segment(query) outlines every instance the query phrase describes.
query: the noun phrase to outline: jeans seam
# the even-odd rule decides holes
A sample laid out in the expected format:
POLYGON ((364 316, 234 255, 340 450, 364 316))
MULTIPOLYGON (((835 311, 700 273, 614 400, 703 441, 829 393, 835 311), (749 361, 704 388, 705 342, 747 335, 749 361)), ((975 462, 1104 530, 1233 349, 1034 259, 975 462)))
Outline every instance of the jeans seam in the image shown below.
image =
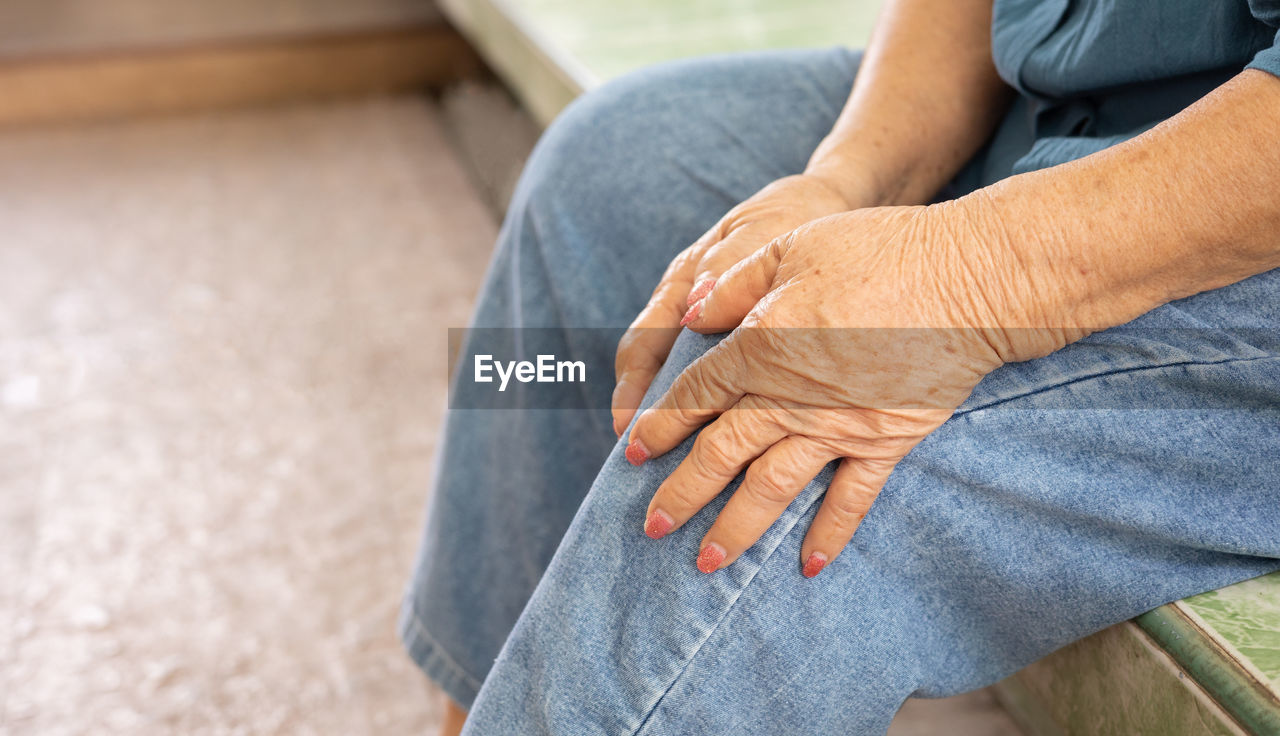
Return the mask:
MULTIPOLYGON (((683 677, 706 643, 718 630, 725 619, 738 603, 742 596, 755 580, 768 560, 774 555, 781 546, 786 537, 805 516, 805 512, 799 512, 788 528, 779 535, 777 544, 765 554, 752 574, 739 588, 733 598, 717 618, 701 641, 690 652, 680 669, 645 713, 637 727, 631 732, 630 736, 640 736, 650 723, 652 717, 666 696, 683 677)), ((823 498, 824 494, 818 494, 804 507, 806 511, 823 498)))
MULTIPOLYGON (((653 715, 669 692, 678 684, 707 642, 718 630, 725 619, 740 601, 741 597, 752 584, 766 563, 782 545, 782 541, 806 515, 800 511, 785 531, 779 535, 779 542, 761 559, 757 568, 741 586, 702 640, 688 655, 683 665, 645 714, 638 726, 631 732, 631 736, 641 736, 650 724, 653 715)), ((1215 361, 1183 361, 1111 370, 1083 376, 1024 392, 1015 396, 1000 398, 983 405, 956 412, 956 416, 1059 389, 1068 386, 1113 375, 1118 375, 1185 366, 1203 365, 1207 366, 1276 359, 1276 356, 1266 355, 1247 358, 1232 358, 1215 361)), ((823 498, 823 494, 818 494, 805 509, 809 508, 823 498)))
POLYGON ((452 674, 460 679, 469 687, 477 691, 481 688, 482 681, 470 674, 436 638, 432 636, 418 616, 414 607, 409 605, 406 618, 413 629, 413 634, 421 639, 435 651, 444 664, 448 666, 452 674))
POLYGON ((1070 386, 1105 377, 1150 371, 1163 370, 1169 368, 1193 366, 1213 366, 1264 360, 1276 360, 1277 356, 1265 355, 1246 358, 1230 358, 1213 361, 1202 361, 1192 360, 1114 369, 1077 377, 1060 382, 1035 388, 1010 396, 993 399, 987 403, 956 411, 953 415, 957 417, 973 412, 993 408, 997 406, 1046 393, 1070 386))

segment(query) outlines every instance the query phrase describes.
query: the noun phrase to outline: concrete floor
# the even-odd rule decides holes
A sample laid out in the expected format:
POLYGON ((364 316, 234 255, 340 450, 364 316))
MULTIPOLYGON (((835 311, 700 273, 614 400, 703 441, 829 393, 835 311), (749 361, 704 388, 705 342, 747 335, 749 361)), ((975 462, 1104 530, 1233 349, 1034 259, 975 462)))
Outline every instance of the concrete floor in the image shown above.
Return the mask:
POLYGON ((424 100, 398 99, 1 135, 0 140, 0 512, 0 679, 2 730, 11 733, 423 733, 436 714, 425 682, 402 654, 392 632, 398 596, 410 567, 444 398, 446 325, 463 325, 496 228, 443 143, 434 110, 424 100))
MULTIPOLYGON (((438 111, 423 100, 403 98, 0 134, 0 623, 0 732, 11 734, 182 733, 404 734, 429 732, 438 712, 430 688, 399 650, 392 630, 399 593, 411 565, 444 400, 446 327, 463 324, 497 228, 442 136, 438 111)), ((985 692, 946 701, 909 703, 895 723, 894 736, 940 733, 1000 736, 1018 733, 985 692)))

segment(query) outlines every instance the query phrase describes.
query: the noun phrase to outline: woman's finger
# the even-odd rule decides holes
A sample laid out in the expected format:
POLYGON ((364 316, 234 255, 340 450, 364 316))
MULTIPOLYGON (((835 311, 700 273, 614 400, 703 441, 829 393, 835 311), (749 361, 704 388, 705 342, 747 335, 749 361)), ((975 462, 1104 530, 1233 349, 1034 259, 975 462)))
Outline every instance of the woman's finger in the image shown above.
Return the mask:
POLYGON ((697 568, 706 574, 728 565, 757 541, 778 518, 804 487, 833 459, 829 450, 802 436, 790 436, 776 443, 749 466, 741 485, 734 493, 702 541, 697 561, 697 568))
POLYGON ((681 317, 686 310, 685 301, 693 284, 692 279, 703 244, 699 242, 679 255, 668 267, 646 306, 635 319, 620 341, 615 361, 616 383, 611 402, 614 433, 620 436, 630 422, 655 376, 665 360, 677 336, 681 317))
POLYGON ((685 368, 662 397, 640 415, 632 427, 625 456, 632 464, 639 465, 648 459, 668 452, 701 426, 729 409, 747 392, 744 388, 745 361, 734 335, 730 335, 685 368))
POLYGON ((737 327, 762 298, 773 289, 778 266, 788 247, 789 238, 785 236, 773 240, 746 259, 739 262, 716 280, 713 287, 702 301, 691 306, 684 316, 681 323, 690 329, 705 334, 724 332, 737 327))
POLYGON ((840 463, 819 509, 801 546, 802 572, 805 577, 813 577, 838 556, 851 539, 895 466, 896 462, 880 459, 869 460, 845 457, 840 463))
POLYGON ((715 286, 716 277, 711 276, 709 271, 696 280, 693 288, 689 293, 686 300, 686 307, 690 307, 703 299, 711 290, 715 286))
POLYGON ((719 278, 733 267, 767 244, 777 232, 773 222, 752 222, 741 225, 732 230, 721 240, 710 246, 704 254, 697 266, 693 288, 688 295, 687 306, 691 307, 709 294, 719 278))
POLYGON ((647 510, 644 529, 647 535, 656 539, 683 525, 716 496, 752 461, 785 436, 788 431, 773 421, 770 413, 754 405, 752 396, 747 396, 732 409, 704 429, 698 436, 689 454, 655 492, 647 510))
POLYGON ((659 327, 646 327, 633 325, 620 341, 615 366, 616 382, 611 401, 611 410, 614 432, 620 437, 633 417, 650 385, 660 369, 679 333, 679 326, 659 327))

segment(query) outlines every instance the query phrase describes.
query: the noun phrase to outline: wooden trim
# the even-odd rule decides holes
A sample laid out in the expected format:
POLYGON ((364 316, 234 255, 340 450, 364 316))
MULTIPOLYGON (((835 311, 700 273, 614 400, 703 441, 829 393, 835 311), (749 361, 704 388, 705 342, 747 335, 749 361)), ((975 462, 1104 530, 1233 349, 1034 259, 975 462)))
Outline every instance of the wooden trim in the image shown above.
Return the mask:
POLYGON ((563 108, 584 91, 598 85, 599 79, 567 53, 559 52, 532 23, 511 4, 500 0, 440 0, 439 6, 449 20, 466 35, 539 124, 545 127, 563 108))
POLYGON ((435 86, 475 73, 482 64, 463 38, 443 23, 423 26, 320 36, 270 37, 166 48, 148 48, 0 59, 0 126, 80 120, 95 120, 155 114, 196 111, 317 98, 379 93, 435 86))

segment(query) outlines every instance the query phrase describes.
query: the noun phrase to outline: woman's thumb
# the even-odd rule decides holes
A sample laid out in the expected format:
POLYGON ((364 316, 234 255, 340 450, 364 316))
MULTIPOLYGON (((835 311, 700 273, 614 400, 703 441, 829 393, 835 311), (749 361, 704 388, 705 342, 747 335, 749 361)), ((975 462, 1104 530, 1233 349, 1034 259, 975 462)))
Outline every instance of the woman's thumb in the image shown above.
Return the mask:
POLYGON ((739 262, 720 277, 705 297, 691 306, 683 322, 689 329, 705 334, 724 332, 734 329, 772 288, 777 269, 789 243, 787 235, 772 241, 746 259, 739 262))

